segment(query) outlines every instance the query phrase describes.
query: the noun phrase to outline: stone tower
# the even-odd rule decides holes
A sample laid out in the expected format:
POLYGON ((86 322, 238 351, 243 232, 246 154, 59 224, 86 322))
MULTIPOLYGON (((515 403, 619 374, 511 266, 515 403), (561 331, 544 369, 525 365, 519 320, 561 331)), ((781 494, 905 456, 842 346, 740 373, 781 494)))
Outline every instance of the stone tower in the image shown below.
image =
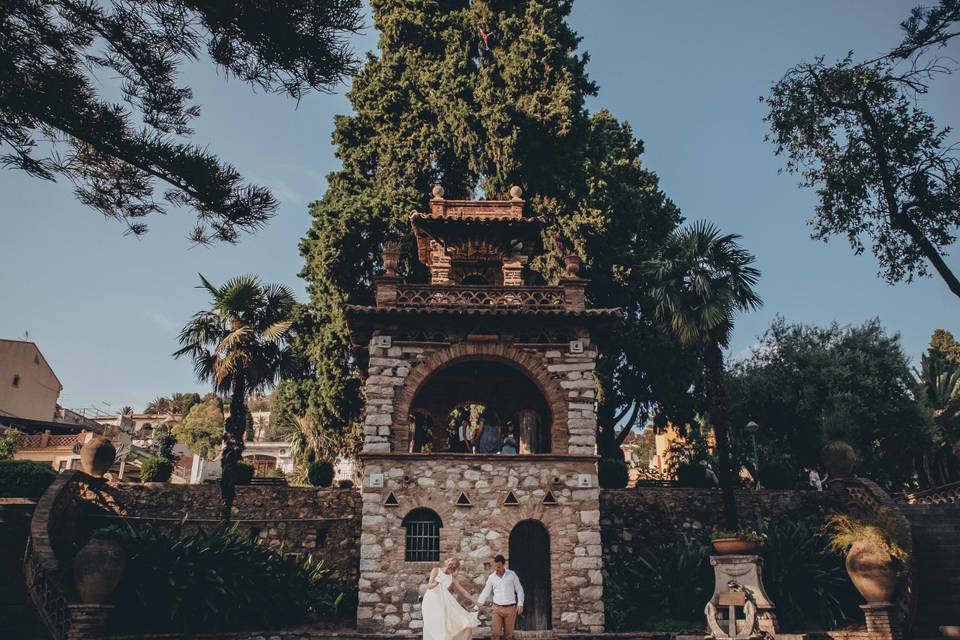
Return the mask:
POLYGON ((597 353, 589 328, 620 317, 617 309, 587 309, 578 259, 568 258, 566 275, 557 286, 525 285, 525 268, 536 245, 541 219, 525 216, 521 190, 513 187, 510 201, 447 200, 437 186, 428 213, 414 212, 410 217, 419 260, 429 273, 429 284, 404 283, 396 275, 400 246, 389 244, 384 249, 384 275, 375 280, 375 305, 347 307, 357 359, 366 364, 363 502, 358 621, 362 629, 418 635, 422 626, 419 599, 431 569, 452 556, 463 561, 458 580, 477 595, 497 553, 502 553, 520 577, 526 592, 526 611, 520 619, 520 629, 599 633, 603 628, 599 492, 596 467, 595 365, 597 353), (518 454, 457 452, 457 421, 470 417, 479 424, 478 414, 501 441, 510 433, 517 443, 518 454))

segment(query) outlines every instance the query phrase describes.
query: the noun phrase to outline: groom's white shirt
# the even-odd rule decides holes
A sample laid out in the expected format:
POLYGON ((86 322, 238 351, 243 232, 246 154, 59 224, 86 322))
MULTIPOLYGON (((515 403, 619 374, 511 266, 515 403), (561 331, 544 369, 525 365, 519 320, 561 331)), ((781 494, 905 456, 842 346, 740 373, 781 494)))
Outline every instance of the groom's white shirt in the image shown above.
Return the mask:
POLYGON ((479 604, 485 604, 492 591, 494 604, 505 606, 515 604, 522 607, 524 603, 524 592, 517 573, 505 568, 503 576, 498 576, 496 572, 489 575, 484 588, 479 597, 479 604))

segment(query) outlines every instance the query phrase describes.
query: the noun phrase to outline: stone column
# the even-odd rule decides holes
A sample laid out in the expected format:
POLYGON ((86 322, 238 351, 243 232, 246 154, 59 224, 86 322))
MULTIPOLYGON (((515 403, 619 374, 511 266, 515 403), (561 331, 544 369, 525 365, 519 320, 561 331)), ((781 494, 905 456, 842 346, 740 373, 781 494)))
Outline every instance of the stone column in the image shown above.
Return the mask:
POLYGON ((892 603, 868 603, 860 607, 864 612, 867 630, 871 638, 878 640, 901 640, 902 636, 899 630, 896 608, 892 603))
POLYGON ((68 608, 70 624, 66 640, 99 640, 106 636, 106 628, 108 619, 114 608, 114 605, 91 604, 69 604, 68 608))

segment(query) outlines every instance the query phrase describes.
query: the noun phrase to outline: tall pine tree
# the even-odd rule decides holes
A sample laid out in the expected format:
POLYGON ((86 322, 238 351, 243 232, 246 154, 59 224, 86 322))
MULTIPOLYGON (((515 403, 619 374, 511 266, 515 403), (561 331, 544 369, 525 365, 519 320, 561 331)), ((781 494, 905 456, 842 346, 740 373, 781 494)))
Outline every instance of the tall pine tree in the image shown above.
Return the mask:
POLYGON ((599 437, 603 454, 617 456, 623 435, 649 418, 684 420, 690 411, 687 391, 695 367, 687 355, 647 319, 644 276, 638 267, 681 220, 679 211, 658 187, 658 179, 639 162, 643 148, 628 126, 605 111, 589 114, 584 101, 597 90, 585 73, 588 56, 577 52, 579 39, 566 22, 572 2, 568 0, 372 0, 374 23, 380 34, 378 55, 370 55, 348 94, 355 114, 338 117, 333 137, 343 168, 329 176, 327 193, 310 208, 314 224, 301 244, 313 320, 306 353, 314 367, 300 384, 304 411, 326 428, 344 429, 360 418, 362 406, 359 374, 352 364, 343 304, 370 302, 383 241, 404 241, 408 260, 400 270, 413 278, 424 275, 415 262, 407 214, 427 208, 432 184, 442 184, 449 198, 475 197, 505 198, 512 184, 522 186, 532 212, 546 219, 542 253, 531 267, 550 283, 562 273, 562 257, 574 251, 584 259, 592 305, 624 307, 628 321, 599 337, 604 355, 597 372, 601 384, 599 437))

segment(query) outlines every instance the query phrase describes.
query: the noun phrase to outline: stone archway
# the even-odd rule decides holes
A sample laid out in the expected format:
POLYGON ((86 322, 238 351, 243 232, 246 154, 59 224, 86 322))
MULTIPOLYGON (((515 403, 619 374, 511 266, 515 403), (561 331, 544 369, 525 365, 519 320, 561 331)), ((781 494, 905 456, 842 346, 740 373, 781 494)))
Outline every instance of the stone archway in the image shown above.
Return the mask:
POLYGON ((522 630, 548 630, 552 628, 552 591, 551 568, 550 534, 542 522, 529 519, 518 522, 513 528, 509 537, 509 566, 519 577, 525 593, 524 614, 518 618, 518 628, 522 630))
MULTIPOLYGON (((429 380, 449 367, 469 361, 488 362, 503 364, 517 371, 533 384, 543 398, 550 423, 551 451, 555 453, 566 453, 569 441, 566 392, 561 388, 558 380, 550 377, 544 357, 539 353, 518 350, 501 343, 459 343, 432 353, 414 366, 397 392, 392 419, 393 425, 406 425, 418 392, 429 380)), ((390 437, 391 450, 395 452, 405 452, 409 450, 409 429, 392 429, 390 437)))

